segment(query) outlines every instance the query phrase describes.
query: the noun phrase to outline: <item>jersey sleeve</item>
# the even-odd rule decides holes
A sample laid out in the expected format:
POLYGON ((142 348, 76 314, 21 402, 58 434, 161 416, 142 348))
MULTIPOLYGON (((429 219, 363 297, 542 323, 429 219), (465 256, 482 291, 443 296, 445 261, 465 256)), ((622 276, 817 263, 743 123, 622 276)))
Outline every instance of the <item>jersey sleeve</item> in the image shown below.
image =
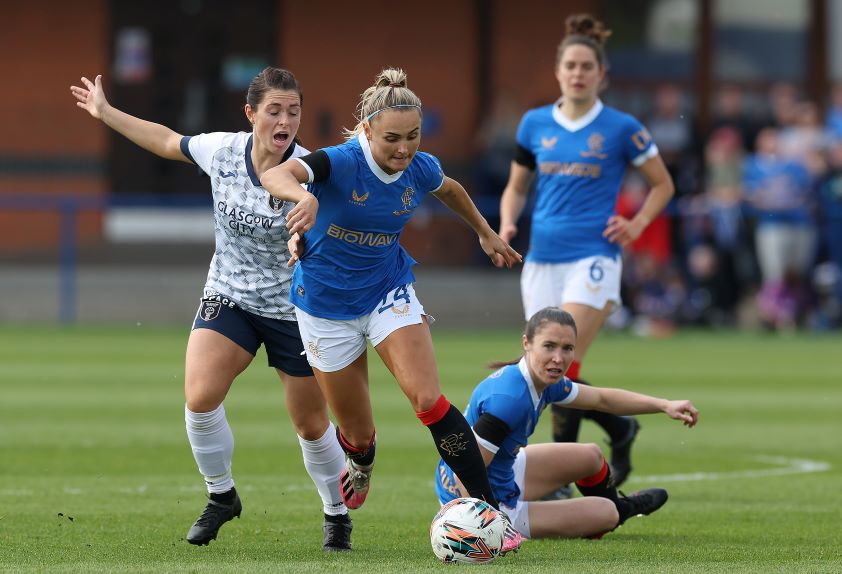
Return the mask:
POLYGON ((210 171, 213 157, 216 152, 221 148, 231 144, 236 134, 227 132, 213 132, 191 136, 184 136, 180 143, 180 147, 183 154, 190 160, 202 169, 206 174, 211 175, 210 171))
POLYGON ((647 129, 637 120, 631 116, 627 116, 623 131, 624 144, 623 145, 623 150, 626 161, 632 164, 636 167, 639 167, 649 159, 658 155, 658 149, 647 129))
MULTIPOLYGON (((484 400, 481 406, 481 416, 487 414, 492 415, 510 429, 520 428, 524 426, 528 413, 521 403, 518 399, 507 394, 492 394, 484 400)), ((499 443, 491 448, 484 444, 488 450, 496 453, 499 443)), ((503 438, 497 437, 501 444, 503 438)))
POLYGON ((433 193, 439 190, 442 186, 444 182, 444 174, 439 159, 429 153, 419 152, 413 161, 417 161, 420 168, 419 173, 421 190, 425 193, 433 193))
POLYGON ((547 393, 546 399, 546 403, 568 404, 575 400, 578 395, 579 387, 577 383, 565 377, 563 380, 548 387, 545 392, 547 393))
POLYGON ((329 176, 323 182, 327 184, 338 183, 353 181, 356 177, 355 169, 356 165, 356 160, 351 150, 352 142, 344 144, 323 148, 329 163, 329 176))
POLYGON ((536 164, 536 159, 531 147, 531 138, 530 117, 528 113, 522 118, 517 130, 516 139, 517 146, 515 155, 513 159, 517 163, 534 171, 536 164))
POLYGON ((304 167, 308 174, 308 179, 307 184, 317 183, 325 180, 329 178, 331 170, 331 165, 327 153, 323 150, 319 150, 307 155, 294 158, 304 167))

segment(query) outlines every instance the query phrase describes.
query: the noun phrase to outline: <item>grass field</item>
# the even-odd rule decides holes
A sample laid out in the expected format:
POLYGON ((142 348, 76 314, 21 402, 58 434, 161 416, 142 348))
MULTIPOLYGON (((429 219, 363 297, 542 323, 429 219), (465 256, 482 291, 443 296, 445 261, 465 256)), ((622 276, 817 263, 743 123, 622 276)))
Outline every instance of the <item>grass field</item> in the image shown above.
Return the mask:
MULTIPOLYGON (((184 432, 182 382, 186 328, 61 328, 5 326, 0 335, 0 572, 423 572, 470 568, 504 572, 708 572, 842 572, 842 337, 685 333, 666 340, 646 340, 619 333, 603 336, 593 348, 584 372, 594 383, 694 401, 701 411, 700 425, 691 431, 659 414, 643 417, 628 489, 661 484, 670 491, 670 502, 653 516, 635 519, 600 541, 528 541, 520 552, 482 567, 444 566, 434 560, 426 533, 437 506, 431 487, 436 454, 429 436, 378 361, 372 361, 372 388, 378 432, 378 463, 366 507, 354 512, 354 551, 346 555, 324 555, 321 550, 321 516, 319 500, 303 468, 297 442, 284 410, 281 386, 262 355, 236 383, 225 405, 236 437, 234 473, 245 506, 242 518, 227 524, 209 547, 192 547, 183 537, 204 504, 204 486, 194 464, 184 432)), ((489 360, 514 358, 519 352, 517 332, 435 332, 444 390, 453 403, 463 406, 489 360)), ((585 423, 583 440, 603 440, 591 423, 585 423)), ((550 429, 546 416, 534 438, 546 441, 550 429)))

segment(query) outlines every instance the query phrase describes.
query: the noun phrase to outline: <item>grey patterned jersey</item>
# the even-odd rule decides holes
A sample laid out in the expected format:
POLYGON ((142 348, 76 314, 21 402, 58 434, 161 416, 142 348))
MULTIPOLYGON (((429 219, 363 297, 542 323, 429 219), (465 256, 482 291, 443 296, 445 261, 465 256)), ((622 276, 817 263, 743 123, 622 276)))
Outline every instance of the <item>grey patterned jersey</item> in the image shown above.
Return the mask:
MULTIPOLYGON (((294 309, 288 299, 292 269, 285 267, 289 257, 287 243, 289 235, 285 225, 287 213, 294 205, 274 199, 260 184, 251 161, 252 133, 215 132, 182 138, 181 151, 199 166, 211 179, 214 206, 215 232, 215 249, 205 286, 205 297, 218 294, 226 296, 248 311, 265 317, 295 321, 294 309)), ((307 155, 307 150, 293 143, 283 159, 307 155)))

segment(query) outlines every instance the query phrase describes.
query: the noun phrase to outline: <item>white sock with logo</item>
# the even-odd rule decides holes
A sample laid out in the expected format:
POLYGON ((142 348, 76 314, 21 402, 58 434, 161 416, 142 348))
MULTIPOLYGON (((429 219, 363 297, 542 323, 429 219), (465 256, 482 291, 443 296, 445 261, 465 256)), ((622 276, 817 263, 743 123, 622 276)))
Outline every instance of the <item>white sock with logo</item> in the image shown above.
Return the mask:
POLYGON ((231 469, 234 444, 234 437, 225 415, 225 410, 223 405, 212 411, 205 413, 196 413, 189 410, 185 404, 185 418, 187 434, 195 460, 201 473, 204 477, 209 493, 223 493, 234 487, 231 469))
POLYGON ((305 468, 313 481, 323 501, 324 513, 328 515, 340 515, 348 512, 342 500, 339 489, 339 476, 344 466, 345 457, 344 452, 338 442, 334 425, 331 421, 323 437, 316 440, 311 441, 298 437, 303 456, 305 468))

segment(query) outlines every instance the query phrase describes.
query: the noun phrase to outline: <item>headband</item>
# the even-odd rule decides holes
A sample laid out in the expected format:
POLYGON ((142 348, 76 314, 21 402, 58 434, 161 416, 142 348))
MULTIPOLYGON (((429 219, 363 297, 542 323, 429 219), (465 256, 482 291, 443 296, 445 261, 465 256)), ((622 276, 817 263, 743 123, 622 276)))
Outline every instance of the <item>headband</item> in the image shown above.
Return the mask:
POLYGON ((397 104, 399 105, 387 106, 376 111, 370 114, 366 117, 366 121, 370 122, 373 117, 378 114, 384 111, 392 109, 405 108, 414 108, 418 109, 419 113, 421 112, 421 106, 413 104, 397 104))

